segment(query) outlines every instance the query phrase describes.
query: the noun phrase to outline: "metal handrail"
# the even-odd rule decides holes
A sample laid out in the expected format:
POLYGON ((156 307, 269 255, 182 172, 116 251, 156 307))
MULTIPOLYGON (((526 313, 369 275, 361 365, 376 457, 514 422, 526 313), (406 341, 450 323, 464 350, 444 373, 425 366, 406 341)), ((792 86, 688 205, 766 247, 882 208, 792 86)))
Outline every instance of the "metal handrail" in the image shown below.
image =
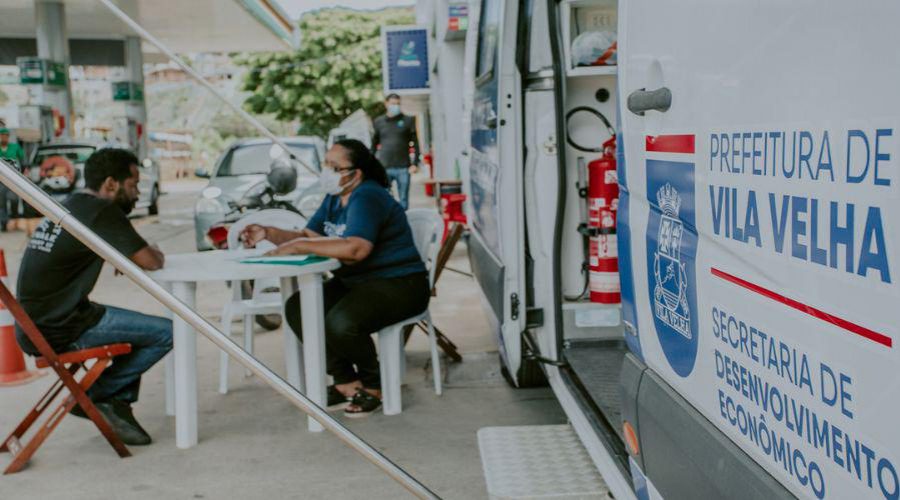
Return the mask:
POLYGON ((208 81, 187 64, 158 39, 130 17, 110 0, 98 0, 118 18, 136 32, 139 36, 155 46, 190 76, 196 80, 239 115, 243 119, 249 123, 261 133, 283 149, 292 161, 296 162, 318 177, 319 172, 292 152, 286 144, 254 117, 238 105, 232 102, 220 92, 208 81))
POLYGON ((303 394, 248 353, 191 308, 186 305, 151 278, 139 267, 109 244, 98 235, 71 215, 69 211, 23 175, 12 164, 0 158, 0 181, 27 203, 66 231, 108 262, 217 346, 252 372, 305 413, 317 421, 324 427, 419 498, 434 499, 440 498, 405 471, 337 421, 303 394))

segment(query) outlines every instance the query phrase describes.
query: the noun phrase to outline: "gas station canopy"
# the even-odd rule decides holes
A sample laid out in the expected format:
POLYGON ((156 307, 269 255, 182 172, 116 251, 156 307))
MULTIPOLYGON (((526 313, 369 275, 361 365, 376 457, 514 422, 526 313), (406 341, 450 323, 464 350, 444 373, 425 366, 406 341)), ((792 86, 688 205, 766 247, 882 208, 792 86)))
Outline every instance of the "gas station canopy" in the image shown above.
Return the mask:
MULTIPOLYGON (((120 0, 115 3, 147 30, 155 35, 177 53, 251 51, 277 51, 289 49, 294 39, 294 24, 274 0, 120 0)), ((122 38, 136 35, 97 0, 56 0, 64 5, 66 30, 70 43, 70 56, 73 64, 123 64, 118 62, 122 38), (81 54, 87 50, 92 54, 81 54)), ((35 3, 43 0, 3 0, 3 14, 0 19, 0 64, 15 64, 15 57, 36 55, 35 33, 37 28, 35 18, 35 3)), ((145 63, 164 60, 155 48, 145 43, 143 49, 145 63)))

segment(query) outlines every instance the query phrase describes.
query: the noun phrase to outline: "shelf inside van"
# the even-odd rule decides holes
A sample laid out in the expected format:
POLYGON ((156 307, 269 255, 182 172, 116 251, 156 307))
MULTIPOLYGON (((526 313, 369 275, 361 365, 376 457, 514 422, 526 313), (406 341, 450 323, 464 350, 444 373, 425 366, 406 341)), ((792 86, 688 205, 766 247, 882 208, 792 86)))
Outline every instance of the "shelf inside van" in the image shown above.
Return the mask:
POLYGON ((572 77, 598 76, 607 75, 617 75, 617 65, 611 65, 609 66, 581 66, 568 69, 567 76, 572 77))

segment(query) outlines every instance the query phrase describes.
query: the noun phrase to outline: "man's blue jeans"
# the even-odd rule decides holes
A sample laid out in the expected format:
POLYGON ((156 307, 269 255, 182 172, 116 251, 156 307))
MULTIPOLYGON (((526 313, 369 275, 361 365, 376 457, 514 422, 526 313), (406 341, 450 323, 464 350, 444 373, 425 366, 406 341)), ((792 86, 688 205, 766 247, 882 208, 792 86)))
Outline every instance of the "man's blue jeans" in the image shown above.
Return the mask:
POLYGON ((407 166, 403 166, 401 167, 390 167, 386 168, 388 176, 389 182, 392 183, 396 182, 398 195, 400 204, 404 210, 408 210, 408 201, 410 181, 410 174, 407 166))
POLYGON ((98 324, 84 332, 79 339, 69 346, 69 350, 78 350, 116 343, 130 343, 133 350, 128 354, 113 358, 113 362, 88 391, 88 395, 96 402, 114 399, 130 404, 137 401, 139 391, 141 375, 167 354, 172 349, 173 343, 172 322, 168 319, 110 306, 106 306, 106 312, 98 324))

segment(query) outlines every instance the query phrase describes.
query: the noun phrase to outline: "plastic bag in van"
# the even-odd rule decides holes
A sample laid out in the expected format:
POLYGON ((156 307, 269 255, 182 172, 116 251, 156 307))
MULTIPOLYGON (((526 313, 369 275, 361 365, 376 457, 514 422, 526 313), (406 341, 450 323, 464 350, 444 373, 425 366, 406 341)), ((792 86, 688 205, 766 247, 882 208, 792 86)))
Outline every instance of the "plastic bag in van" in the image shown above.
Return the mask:
POLYGON ((571 50, 573 65, 579 66, 616 65, 616 44, 617 40, 615 32, 607 31, 587 31, 577 36, 572 44, 571 50))

